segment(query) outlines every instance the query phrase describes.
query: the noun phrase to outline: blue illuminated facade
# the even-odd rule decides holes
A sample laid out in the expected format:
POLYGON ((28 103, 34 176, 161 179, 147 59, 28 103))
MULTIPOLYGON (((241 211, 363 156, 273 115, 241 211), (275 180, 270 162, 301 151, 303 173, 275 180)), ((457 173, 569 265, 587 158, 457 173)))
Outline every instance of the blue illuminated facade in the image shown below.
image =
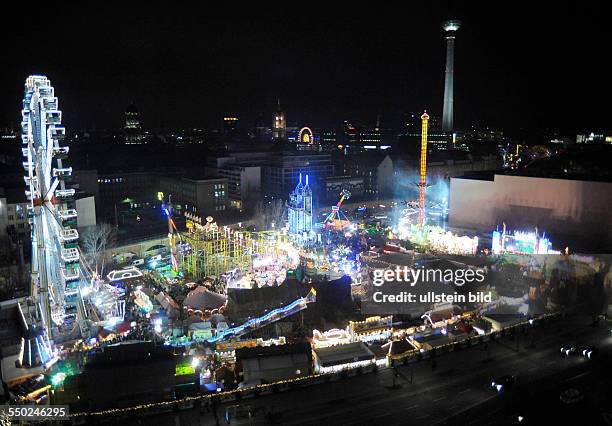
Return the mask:
POLYGON ((312 191, 309 185, 309 176, 305 175, 305 184, 302 183, 302 175, 300 172, 298 185, 290 195, 289 201, 287 206, 288 212, 289 234, 293 236, 299 241, 305 241, 309 239, 313 233, 313 198, 312 191))

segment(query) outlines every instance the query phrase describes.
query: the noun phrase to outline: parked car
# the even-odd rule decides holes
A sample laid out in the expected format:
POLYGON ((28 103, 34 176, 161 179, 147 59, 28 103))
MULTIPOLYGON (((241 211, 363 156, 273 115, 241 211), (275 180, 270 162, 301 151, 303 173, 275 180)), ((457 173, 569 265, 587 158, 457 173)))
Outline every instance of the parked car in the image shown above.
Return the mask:
POLYGON ((162 260, 162 256, 163 255, 159 254, 148 258, 147 261, 148 263, 157 261, 158 262, 162 260))

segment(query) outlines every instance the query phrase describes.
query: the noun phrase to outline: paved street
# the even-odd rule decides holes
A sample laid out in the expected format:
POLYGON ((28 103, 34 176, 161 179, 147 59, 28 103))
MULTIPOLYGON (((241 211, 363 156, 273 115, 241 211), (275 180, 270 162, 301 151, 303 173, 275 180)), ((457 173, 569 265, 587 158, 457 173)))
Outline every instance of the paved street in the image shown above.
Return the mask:
MULTIPOLYGON (((559 353, 559 347, 565 343, 572 342, 580 346, 594 344, 600 347, 602 354, 612 352, 612 338, 608 323, 592 327, 588 318, 573 318, 566 321, 535 328, 533 338, 523 334, 519 341, 519 352, 516 351, 516 342, 506 338, 488 344, 488 352, 483 344, 440 356, 435 359, 436 368, 427 360, 414 364, 412 371, 410 366, 400 366, 394 387, 393 369, 385 369, 375 374, 366 374, 339 381, 243 400, 240 404, 242 413, 252 412, 250 419, 247 414, 231 419, 231 425, 243 424, 260 425, 272 423, 287 425, 328 423, 346 425, 443 424, 464 416, 462 423, 477 422, 478 416, 472 414, 483 404, 487 404, 487 410, 499 410, 507 396, 499 396, 490 386, 491 380, 505 374, 515 374, 521 387, 549 378, 555 382, 567 379, 586 369, 591 362, 579 356, 565 357, 559 353)), ((195 410, 147 417, 130 424, 163 425, 171 421, 176 425, 216 425, 215 417, 204 410, 202 416, 195 410)), ((224 418, 226 408, 235 404, 221 404, 217 409, 219 424, 227 424, 224 418)))

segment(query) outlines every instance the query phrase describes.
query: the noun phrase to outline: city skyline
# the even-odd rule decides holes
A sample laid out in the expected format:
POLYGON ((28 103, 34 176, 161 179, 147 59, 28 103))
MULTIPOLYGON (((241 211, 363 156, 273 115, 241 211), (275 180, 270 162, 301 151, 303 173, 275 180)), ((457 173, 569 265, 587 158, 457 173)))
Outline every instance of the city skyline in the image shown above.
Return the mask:
POLYGON ((132 100, 138 105, 144 127, 152 129, 187 127, 219 127, 223 115, 239 116, 242 125, 249 127, 261 118, 268 126, 279 99, 290 123, 332 127, 346 119, 373 123, 380 112, 384 127, 398 128, 403 122, 405 113, 424 110, 441 117, 444 85, 445 40, 441 22, 452 17, 463 21, 455 45, 455 129, 466 129, 473 125, 494 127, 513 133, 548 128, 569 134, 592 128, 605 128, 604 91, 594 86, 603 70, 573 60, 571 53, 579 51, 585 58, 598 53, 601 27, 593 13, 561 9, 549 16, 533 11, 528 17, 515 9, 495 13, 478 3, 460 11, 438 5, 414 6, 413 13, 404 18, 373 14, 370 18, 329 15, 316 19, 300 16, 272 14, 253 19, 237 15, 220 25, 213 17, 172 10, 162 19, 145 9, 135 18, 113 15, 112 11, 89 8, 79 11, 80 20, 71 10, 59 11, 57 19, 26 32, 10 34, 1 86, 8 100, 0 112, 0 126, 18 126, 19 120, 10 106, 18 103, 23 91, 18 82, 22 75, 37 73, 49 75, 64 94, 64 107, 72 129, 121 127, 125 108, 132 100), (46 49, 22 62, 13 60, 20 48, 57 24, 68 30, 57 34, 57 49, 46 49), (568 29, 561 34, 553 31, 560 26, 568 29))
POLYGON ((302 425, 326 422, 334 425, 547 424, 603 424, 612 418, 612 255, 612 138, 607 101, 611 94, 603 58, 607 50, 603 13, 587 4, 536 7, 526 2, 442 2, 345 8, 339 13, 312 3, 233 4, 227 9, 166 3, 26 4, 14 19, 21 27, 3 34, 0 121, 0 419, 28 424, 40 420, 75 424, 302 425))

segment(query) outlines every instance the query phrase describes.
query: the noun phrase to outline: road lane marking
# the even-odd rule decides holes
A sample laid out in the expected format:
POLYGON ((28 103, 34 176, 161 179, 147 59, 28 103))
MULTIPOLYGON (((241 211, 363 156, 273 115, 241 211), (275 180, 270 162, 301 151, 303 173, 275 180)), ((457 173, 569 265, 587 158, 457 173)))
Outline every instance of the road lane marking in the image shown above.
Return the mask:
POLYGON ((436 402, 441 400, 446 399, 446 396, 444 396, 433 400, 432 402, 436 402))
POLYGON ((389 416, 393 414, 391 413, 385 413, 378 415, 373 418, 379 418, 389 416))
POLYGON ((592 373, 587 371, 587 372, 582 373, 574 376, 563 381, 565 382, 572 381, 578 378, 590 375, 592 373))
POLYGON ((467 388, 457 393, 458 394, 462 394, 467 392, 471 389, 469 388, 467 388))
POLYGON ((409 406, 411 407, 406 407, 405 410, 409 410, 419 407, 418 403, 417 405, 409 406))

